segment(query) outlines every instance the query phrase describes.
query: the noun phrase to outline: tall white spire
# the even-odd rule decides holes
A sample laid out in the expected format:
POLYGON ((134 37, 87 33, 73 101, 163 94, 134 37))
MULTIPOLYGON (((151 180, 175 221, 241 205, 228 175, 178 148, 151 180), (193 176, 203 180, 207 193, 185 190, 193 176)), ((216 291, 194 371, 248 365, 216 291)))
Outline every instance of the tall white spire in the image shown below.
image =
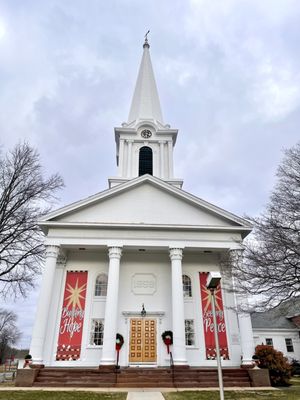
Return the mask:
POLYGON ((173 149, 176 142, 178 130, 170 127, 170 124, 164 124, 156 85, 149 52, 149 44, 147 38, 147 32, 143 48, 143 54, 129 115, 128 122, 123 122, 121 127, 115 127, 116 154, 118 170, 118 176, 109 178, 109 186, 112 187, 118 185, 142 175, 147 174, 152 175, 174 186, 181 188, 183 183, 181 179, 174 178, 173 171, 173 149))
POLYGON ((160 104, 158 93, 151 61, 149 50, 150 46, 147 39, 147 34, 146 34, 143 46, 143 54, 136 84, 128 119, 128 123, 132 123, 133 121, 148 120, 152 120, 157 121, 163 124, 163 119, 160 104))

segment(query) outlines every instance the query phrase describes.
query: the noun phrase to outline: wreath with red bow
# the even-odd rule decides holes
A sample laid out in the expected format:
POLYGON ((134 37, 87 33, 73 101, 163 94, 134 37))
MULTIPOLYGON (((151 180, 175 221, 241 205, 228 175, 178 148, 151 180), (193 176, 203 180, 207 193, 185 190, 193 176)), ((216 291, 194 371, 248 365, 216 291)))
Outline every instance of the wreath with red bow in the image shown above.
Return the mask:
POLYGON ((171 331, 164 331, 161 336, 162 336, 162 339, 164 343, 167 347, 168 355, 169 353, 169 346, 173 344, 173 332, 171 331))
POLYGON ((124 343, 124 339, 122 335, 118 333, 116 335, 116 350, 119 351, 122 347, 124 343))

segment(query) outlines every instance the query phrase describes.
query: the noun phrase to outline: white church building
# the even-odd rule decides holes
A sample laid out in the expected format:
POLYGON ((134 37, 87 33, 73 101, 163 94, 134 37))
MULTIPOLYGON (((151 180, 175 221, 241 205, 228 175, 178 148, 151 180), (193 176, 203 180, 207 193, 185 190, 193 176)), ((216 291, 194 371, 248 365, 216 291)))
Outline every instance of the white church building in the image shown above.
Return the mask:
MULTIPOLYGON (((149 44, 146 38, 143 48, 143 54, 127 123, 114 129, 116 143, 117 175, 108 179, 108 189, 50 213, 38 223, 45 234, 45 265, 30 349, 34 364, 55 367, 90 367, 115 365, 117 361, 116 333, 123 344, 119 353, 119 366, 170 366, 170 355, 162 338, 163 332, 172 331, 173 343, 170 347, 175 365, 216 367, 216 358, 210 293, 205 284, 209 271, 220 271, 220 260, 226 252, 240 252, 243 239, 251 232, 251 226, 246 220, 205 201, 182 189, 183 180, 174 177, 173 153, 178 131, 164 123, 149 52, 149 44)), ((236 305, 238 301, 233 293, 225 290, 225 276, 216 294, 218 329, 223 366, 234 367, 251 364, 254 351, 254 343, 250 316, 238 312, 236 305)))

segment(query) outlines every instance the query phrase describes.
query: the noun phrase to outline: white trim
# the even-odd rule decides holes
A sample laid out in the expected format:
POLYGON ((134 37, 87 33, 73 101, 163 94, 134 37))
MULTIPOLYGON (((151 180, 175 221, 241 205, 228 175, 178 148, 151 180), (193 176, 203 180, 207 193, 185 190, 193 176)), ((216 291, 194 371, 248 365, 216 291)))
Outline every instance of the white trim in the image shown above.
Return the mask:
MULTIPOLYGON (((144 318, 152 317, 160 317, 160 318, 164 316, 165 314, 165 312, 163 311, 147 311, 146 309, 146 314, 144 318)), ((122 311, 122 315, 128 318, 129 317, 136 317, 143 318, 141 315, 141 311, 140 310, 138 311, 122 311)))
MULTIPOLYGON (((187 276, 190 280, 191 292, 191 296, 184 296, 184 291, 183 294, 184 302, 186 303, 190 303, 194 301, 194 297, 193 294, 194 292, 192 280, 192 276, 190 274, 183 271, 182 274, 182 278, 184 275, 187 276)), ((183 287, 183 282, 182 285, 183 287)))
POLYGON ((122 229, 126 229, 126 228, 143 230, 148 229, 157 229, 174 230, 174 228, 178 229, 187 230, 215 231, 241 232, 242 231, 248 232, 250 233, 252 229, 248 227, 244 226, 233 226, 203 225, 191 225, 169 224, 157 224, 119 223, 102 223, 94 222, 96 223, 88 222, 90 223, 82 222, 69 222, 47 221, 39 221, 38 224, 42 227, 67 227, 90 228, 96 228, 103 227, 101 228, 122 229))
POLYGON ((195 318, 186 318, 186 316, 184 320, 185 330, 185 343, 186 341, 186 333, 187 335, 186 326, 186 321, 193 321, 193 328, 194 344, 190 345, 185 344, 186 349, 197 349, 198 347, 197 336, 196 331, 196 327, 195 318))
POLYGON ((55 218, 74 211, 92 204, 98 201, 112 196, 120 192, 128 190, 145 182, 147 182, 163 189, 171 193, 175 196, 183 199, 191 203, 207 210, 235 223, 239 224, 243 227, 252 228, 250 222, 208 202, 189 193, 168 184, 159 178, 146 174, 133 179, 129 181, 96 194, 87 198, 74 203, 47 214, 44 218, 39 221, 40 224, 44 222, 49 222, 49 219, 55 218))
POLYGON ((87 340, 88 338, 86 348, 101 348, 103 347, 104 329, 104 325, 105 321, 103 317, 102 318, 94 317, 90 317, 89 320, 88 329, 87 340), (102 343, 101 345, 91 344, 92 334, 95 335, 95 331, 91 330, 93 329, 93 323, 94 321, 98 321, 98 322, 102 323, 102 343))

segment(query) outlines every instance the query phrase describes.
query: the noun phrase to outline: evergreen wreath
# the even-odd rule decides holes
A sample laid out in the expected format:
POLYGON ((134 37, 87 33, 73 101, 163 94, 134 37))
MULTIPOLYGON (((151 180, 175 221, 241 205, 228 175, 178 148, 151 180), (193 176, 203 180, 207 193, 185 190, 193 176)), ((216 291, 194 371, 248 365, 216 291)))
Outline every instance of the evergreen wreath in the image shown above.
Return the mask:
POLYGON ((124 339, 122 335, 118 333, 116 335, 116 347, 117 345, 120 350, 121 348, 122 347, 124 343, 124 339))
POLYGON ((172 345, 173 343, 173 332, 169 330, 168 331, 164 331, 161 336, 162 336, 162 340, 163 340, 165 344, 167 342, 165 341, 170 342, 167 344, 172 345))

